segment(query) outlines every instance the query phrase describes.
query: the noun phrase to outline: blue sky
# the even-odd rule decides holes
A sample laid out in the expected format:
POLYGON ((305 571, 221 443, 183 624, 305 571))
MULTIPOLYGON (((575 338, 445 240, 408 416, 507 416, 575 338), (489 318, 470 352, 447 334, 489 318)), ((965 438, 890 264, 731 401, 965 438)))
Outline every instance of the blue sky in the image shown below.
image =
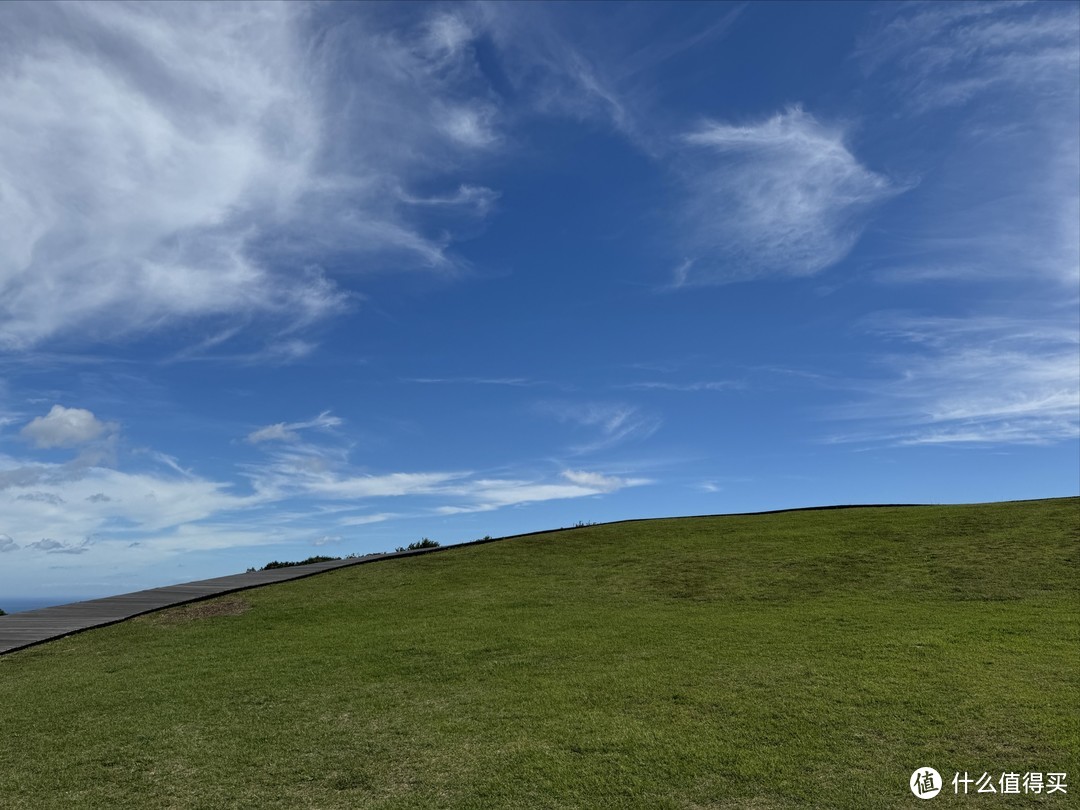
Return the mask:
POLYGON ((966 502, 1076 495, 1080 406, 1080 8, 1075 3, 185 4, 3 3, 0 25, 0 599, 97 596, 233 572, 272 560, 387 550, 425 536, 447 543, 594 521, 864 502, 966 502))

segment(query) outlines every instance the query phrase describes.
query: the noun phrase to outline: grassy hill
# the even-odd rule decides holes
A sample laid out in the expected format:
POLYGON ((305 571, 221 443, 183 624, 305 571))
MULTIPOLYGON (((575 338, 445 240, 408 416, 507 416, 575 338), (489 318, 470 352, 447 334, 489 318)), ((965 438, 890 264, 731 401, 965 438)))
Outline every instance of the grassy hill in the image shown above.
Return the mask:
POLYGON ((934 766, 950 783, 936 804, 1066 807, 1080 794, 1080 499, 967 506, 853 509, 610 524, 538 535, 375 563, 158 613, 0 658, 0 807, 275 808, 592 807, 688 808, 878 808, 922 806, 907 787, 916 767, 934 766), (952 796, 953 772, 1068 772, 1069 795, 952 796))

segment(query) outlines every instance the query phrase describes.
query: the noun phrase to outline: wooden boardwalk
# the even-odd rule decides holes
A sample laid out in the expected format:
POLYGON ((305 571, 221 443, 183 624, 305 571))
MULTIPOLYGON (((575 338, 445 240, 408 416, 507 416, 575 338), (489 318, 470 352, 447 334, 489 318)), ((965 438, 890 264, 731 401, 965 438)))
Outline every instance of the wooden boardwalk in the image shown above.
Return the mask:
POLYGON ((229 593, 302 578, 341 568, 385 559, 424 553, 430 549, 374 555, 220 577, 17 613, 0 617, 0 655, 93 628, 108 625, 161 609, 198 601, 229 593))
MULTIPOLYGON (((390 553, 380 553, 354 558, 227 576, 19 613, 0 617, 0 655, 93 628, 107 625, 165 608, 206 599, 229 593, 314 575, 340 568, 382 560, 445 551, 452 549, 569 531, 574 528, 565 527, 498 538, 487 538, 458 544, 390 553)), ((622 520, 599 525, 613 526, 660 520, 733 517, 845 509, 913 507, 921 505, 911 504, 857 504, 794 508, 737 514, 684 516, 673 518, 646 518, 622 520)))

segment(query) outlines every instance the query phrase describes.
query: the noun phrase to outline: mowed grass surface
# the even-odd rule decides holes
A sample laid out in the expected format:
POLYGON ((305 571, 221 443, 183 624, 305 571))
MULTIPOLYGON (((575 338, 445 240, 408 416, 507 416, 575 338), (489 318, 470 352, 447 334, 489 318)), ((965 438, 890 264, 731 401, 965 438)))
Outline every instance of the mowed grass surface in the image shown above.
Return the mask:
POLYGON ((865 509, 656 521, 584 528, 376 563, 232 596, 191 609, 170 610, 0 658, 0 808, 435 808, 879 808, 924 806, 906 786, 915 767, 933 766, 950 780, 954 771, 1068 772, 1069 795, 953 797, 951 785, 933 806, 1072 807, 1080 790, 1080 593, 1080 499, 990 505, 865 509))

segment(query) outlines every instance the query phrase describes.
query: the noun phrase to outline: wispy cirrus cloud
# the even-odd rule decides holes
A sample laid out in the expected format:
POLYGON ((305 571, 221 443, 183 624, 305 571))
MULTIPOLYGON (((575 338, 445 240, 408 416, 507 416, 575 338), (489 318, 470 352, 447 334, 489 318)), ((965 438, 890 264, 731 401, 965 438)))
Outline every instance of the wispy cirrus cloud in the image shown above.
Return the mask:
POLYGON ((679 207, 681 241, 688 255, 674 271, 673 286, 722 283, 774 276, 810 276, 843 259, 854 246, 873 207, 903 190, 889 179, 866 168, 849 149, 842 128, 825 125, 798 106, 765 120, 743 126, 710 121, 682 136, 689 168, 685 171, 686 201, 679 207))
POLYGON ((513 479, 476 479, 448 488, 448 492, 472 502, 461 505, 437 507, 436 513, 446 515, 491 511, 506 507, 546 501, 579 498, 612 493, 624 488, 652 484, 650 479, 607 475, 593 471, 565 470, 560 474, 562 481, 544 481, 513 479))
POLYGON ((905 349, 880 360, 893 375, 869 387, 861 404, 836 411, 833 416, 851 420, 854 429, 834 440, 905 445, 955 444, 959 445, 1050 444, 1080 437, 1080 336, 1066 324, 1010 317, 940 318, 885 314, 867 320, 866 327, 879 335, 899 341, 905 349))
MULTIPOLYGON (((434 512, 443 515, 492 510, 512 505, 613 493, 623 488, 651 483, 649 479, 608 474, 590 470, 564 469, 555 481, 542 475, 496 477, 469 470, 394 472, 375 473, 357 468, 350 462, 348 449, 337 442, 331 445, 295 440, 268 444, 265 460, 245 465, 256 502, 274 503, 297 499, 323 504, 332 512, 354 510, 359 503, 380 504, 388 499, 409 501, 414 514, 423 514, 433 499, 444 501, 434 512)), ((656 428, 633 409, 594 405, 583 408, 561 407, 556 414, 587 427, 598 427, 603 434, 605 446, 656 428)), ((356 515, 345 515, 335 520, 340 528, 382 522, 404 516, 400 511, 381 511, 356 515)))
POLYGON ((297 4, 6 4, 0 10, 0 93, 6 101, 0 111, 0 347, 22 350, 59 335, 112 338, 192 319, 271 320, 294 330, 339 311, 349 303, 349 293, 318 264, 328 257, 339 267, 381 269, 390 255, 402 266, 451 269, 450 234, 431 217, 433 208, 484 216, 494 193, 456 180, 436 206, 403 192, 420 179, 431 189, 472 154, 497 143, 495 115, 467 60, 468 32, 451 36, 437 22, 402 31, 380 30, 378 15, 352 14, 346 23, 322 19, 331 9, 297 4))
POLYGON ((584 443, 576 445, 571 449, 578 454, 585 454, 609 448, 629 440, 642 440, 654 434, 662 424, 662 419, 635 406, 624 403, 547 401, 536 404, 536 409, 539 413, 552 417, 560 422, 591 430, 600 435, 584 443))
POLYGON ((548 384, 543 381, 522 377, 448 377, 444 378, 403 378, 403 382, 422 384, 449 384, 472 385, 485 385, 519 387, 530 387, 548 384))
POLYGON ((367 525, 384 522, 400 516, 398 513, 385 512, 381 513, 349 516, 337 519, 336 525, 343 527, 367 525))
POLYGON ((477 24, 490 36, 504 56, 506 69, 514 85, 529 98, 531 104, 542 113, 567 115, 585 120, 594 119, 607 121, 626 134, 632 134, 636 127, 632 114, 603 65, 591 58, 587 49, 580 47, 560 25, 558 19, 539 3, 512 7, 487 3, 478 6, 477 24))
POLYGON ((737 390, 745 387, 745 383, 740 381, 724 380, 714 380, 683 383, 660 381, 648 381, 624 384, 618 387, 635 390, 662 390, 679 392, 722 391, 737 390))
POLYGON ((890 282, 1051 282, 1075 290, 1080 274, 1080 133, 1080 8, 1071 3, 971 3, 900 4, 891 8, 883 24, 862 40, 857 55, 868 75, 884 79, 890 105, 937 134, 936 148, 946 150, 949 157, 935 168, 937 183, 928 183, 923 199, 924 218, 915 229, 901 231, 895 257, 875 272, 879 279, 890 282))
POLYGON ((1080 42, 1077 37, 1080 14, 1075 4, 995 2, 897 4, 885 24, 861 39, 856 55, 870 73, 890 64, 901 69, 894 80, 903 90, 904 105, 917 111, 970 104, 979 97, 1005 88, 1035 95, 1047 94, 1071 101, 1066 77, 1080 72, 1080 42))
POLYGON ((657 112, 657 101, 664 93, 656 78, 665 64, 723 39, 741 16, 744 6, 735 5, 718 14, 714 6, 683 6, 678 15, 670 15, 657 5, 639 3, 613 14, 603 6, 580 5, 570 17, 559 13, 556 6, 538 3, 528 4, 484 3, 476 6, 475 25, 492 39, 502 58, 501 68, 526 107, 542 114, 564 116, 608 125, 641 150, 656 157, 664 153, 667 134, 657 123, 664 115, 657 112), (665 36, 656 36, 661 27, 665 36))
POLYGON ((246 441, 252 444, 268 441, 280 441, 291 442, 300 440, 299 431, 315 428, 324 430, 341 426, 344 421, 340 418, 332 415, 330 411, 323 411, 312 420, 289 423, 277 423, 260 428, 248 434, 246 441))

